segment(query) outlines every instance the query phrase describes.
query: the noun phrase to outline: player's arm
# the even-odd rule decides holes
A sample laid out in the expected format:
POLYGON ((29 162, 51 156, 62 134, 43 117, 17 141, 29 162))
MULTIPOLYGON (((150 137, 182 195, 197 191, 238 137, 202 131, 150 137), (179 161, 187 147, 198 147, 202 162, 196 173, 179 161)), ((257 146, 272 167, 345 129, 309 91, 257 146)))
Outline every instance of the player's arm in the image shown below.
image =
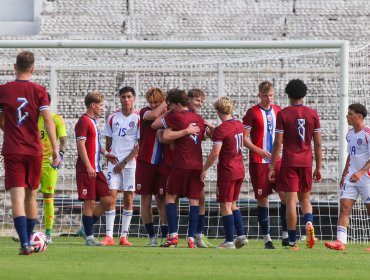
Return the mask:
POLYGON ((204 179, 206 175, 207 170, 210 168, 217 159, 220 153, 222 145, 222 143, 216 143, 218 144, 214 144, 210 153, 205 163, 201 172, 200 178, 204 183, 204 179))
POLYGON ((207 127, 205 132, 207 136, 211 139, 212 139, 214 130, 215 128, 215 126, 210 123, 206 121, 204 121, 204 123, 206 126, 207 127))
POLYGON ((344 181, 348 173, 348 169, 350 160, 350 155, 348 155, 347 158, 345 166, 340 180, 339 187, 342 188, 344 181))
POLYGON ((200 130, 201 129, 197 126, 192 124, 188 124, 190 125, 185 129, 184 129, 177 131, 173 131, 171 127, 166 128, 163 133, 163 137, 164 141, 173 141, 180 138, 190 134, 193 135, 197 135, 197 134, 200 130))
POLYGON ((83 163, 84 164, 89 177, 91 178, 95 178, 96 176, 96 172, 94 168, 92 166, 88 157, 87 153, 86 146, 85 147, 86 140, 82 139, 81 140, 77 140, 77 150, 80 157, 83 163))
POLYGON ((108 152, 105 148, 101 147, 100 149, 100 153, 104 155, 107 159, 107 160, 113 164, 117 164, 119 162, 117 157, 114 155, 108 152))
POLYGON ((121 162, 117 163, 113 169, 114 174, 115 173, 119 173, 124 169, 128 162, 132 160, 135 156, 137 156, 139 148, 139 143, 136 143, 133 149, 121 162))
POLYGON ((272 151, 271 158, 271 162, 269 167, 268 180, 271 181, 275 181, 275 167, 277 159, 280 153, 283 141, 283 133, 276 132, 275 134, 275 138, 272 151))
POLYGON ((318 130, 318 132, 314 132, 313 138, 314 144, 314 152, 315 156, 316 168, 313 174, 313 178, 314 182, 320 182, 322 179, 322 151, 321 138, 321 134, 318 130))
POLYGON ((0 129, 3 130, 4 130, 4 114, 1 110, 0 115, 0 129))
POLYGON ((53 150, 53 158, 52 165, 55 169, 60 163, 60 158, 56 134, 56 127, 54 121, 50 112, 51 111, 47 109, 45 110, 41 110, 40 113, 42 116, 44 120, 44 124, 53 150))
POLYGON ((364 166, 359 170, 353 174, 352 175, 350 179, 351 182, 357 182, 365 173, 369 172, 370 168, 370 159, 368 159, 368 160, 364 166))
POLYGON ((163 137, 164 129, 158 129, 157 131, 157 135, 160 143, 165 144, 172 144, 175 142, 173 141, 167 141, 163 139, 163 137))
POLYGON ((144 120, 154 120, 161 116, 167 109, 167 104, 164 100, 157 108, 153 110, 149 110, 145 112, 143 116, 144 120))
MULTIPOLYGON (((167 111, 162 114, 154 120, 151 126, 153 129, 157 129, 164 128, 164 125, 162 119, 170 112, 172 111, 170 110, 168 111, 167 111)), ((149 110, 148 112, 150 112, 149 110)))
POLYGON ((109 151, 110 147, 111 149, 112 143, 112 137, 108 136, 105 137, 106 141, 105 146, 105 150, 109 151))
POLYGON ((243 134, 243 143, 246 148, 247 148, 252 152, 254 152, 258 154, 263 158, 267 160, 270 160, 271 158, 271 153, 262 149, 258 147, 253 144, 249 137, 250 135, 250 129, 244 129, 243 134))

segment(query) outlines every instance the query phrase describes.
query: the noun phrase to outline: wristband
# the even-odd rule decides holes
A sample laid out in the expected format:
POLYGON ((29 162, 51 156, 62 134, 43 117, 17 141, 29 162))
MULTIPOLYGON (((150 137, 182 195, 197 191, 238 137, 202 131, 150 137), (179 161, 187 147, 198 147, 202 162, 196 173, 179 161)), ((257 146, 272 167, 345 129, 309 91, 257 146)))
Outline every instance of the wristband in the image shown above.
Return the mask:
POLYGON ((105 157, 109 154, 109 152, 105 150, 103 154, 105 157))

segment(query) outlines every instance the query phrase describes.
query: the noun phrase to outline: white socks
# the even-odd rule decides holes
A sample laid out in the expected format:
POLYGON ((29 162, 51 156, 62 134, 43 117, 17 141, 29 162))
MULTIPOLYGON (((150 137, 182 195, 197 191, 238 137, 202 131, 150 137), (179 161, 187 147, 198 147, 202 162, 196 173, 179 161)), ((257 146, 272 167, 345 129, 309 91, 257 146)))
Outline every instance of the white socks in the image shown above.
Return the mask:
POLYGON ((341 241, 343 244, 347 244, 347 228, 346 228, 342 226, 337 226, 337 240, 341 241))
POLYGON ((133 213, 133 210, 123 210, 122 213, 122 221, 121 236, 127 237, 133 213))
POLYGON ((113 238, 113 234, 114 224, 116 214, 116 210, 110 210, 105 212, 106 218, 106 235, 111 237, 112 238, 113 238))

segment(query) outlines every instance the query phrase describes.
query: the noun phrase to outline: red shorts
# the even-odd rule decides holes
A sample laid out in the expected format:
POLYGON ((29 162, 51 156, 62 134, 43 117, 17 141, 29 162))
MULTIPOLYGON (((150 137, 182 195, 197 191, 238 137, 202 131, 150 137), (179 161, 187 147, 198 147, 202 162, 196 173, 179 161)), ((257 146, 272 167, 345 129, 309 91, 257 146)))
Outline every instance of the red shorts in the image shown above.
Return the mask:
POLYGON ((169 174, 165 174, 161 173, 159 179, 157 183, 157 189, 156 193, 158 197, 163 198, 165 198, 166 192, 166 188, 168 180, 169 174))
POLYGON ((278 180, 277 191, 294 192, 301 192, 303 193, 310 192, 312 188, 312 167, 281 167, 279 176, 278 180))
POLYGON ((229 181, 225 181, 217 182, 217 201, 220 202, 233 202, 238 200, 239 198, 240 190, 243 182, 243 178, 239 179, 229 181))
POLYGON ((177 195, 180 197, 186 197, 190 199, 200 199, 202 191, 204 185, 202 181, 200 180, 200 176, 201 170, 191 170, 172 168, 168 178, 167 189, 167 193, 173 195, 177 195))
MULTIPOLYGON (((270 163, 250 163, 249 166, 249 172, 255 196, 256 199, 260 199, 266 197, 274 192, 272 191, 276 189, 276 182, 271 182, 268 180, 269 164, 270 163)), ((277 179, 280 172, 281 161, 277 161, 276 163, 275 170, 275 176, 277 179)))
POLYGON ((136 168, 135 178, 136 184, 136 191, 135 189, 136 194, 143 195, 148 195, 157 194, 158 188, 158 182, 160 179, 161 175, 158 170, 160 165, 156 165, 142 161, 137 161, 136 168))
POLYGON ((29 188, 33 190, 37 190, 40 183, 41 176, 42 170, 42 155, 39 156, 29 155, 9 154, 4 156, 5 182, 5 189, 8 190, 14 187, 20 187, 29 188))
POLYGON ((78 195, 79 200, 95 200, 102 197, 110 196, 110 192, 107 180, 103 173, 104 172, 97 172, 95 178, 91 179, 88 175, 88 173, 82 172, 76 172, 76 176, 78 195))

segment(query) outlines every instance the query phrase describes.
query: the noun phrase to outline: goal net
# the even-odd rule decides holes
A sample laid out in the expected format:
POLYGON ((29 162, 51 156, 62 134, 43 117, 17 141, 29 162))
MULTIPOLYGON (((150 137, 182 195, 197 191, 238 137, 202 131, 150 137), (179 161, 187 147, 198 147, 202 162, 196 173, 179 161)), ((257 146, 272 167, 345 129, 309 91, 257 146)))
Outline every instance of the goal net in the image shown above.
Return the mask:
MULTIPOLYGON (((321 239, 335 239, 338 211, 338 173, 339 153, 344 147, 339 147, 339 116, 347 112, 340 112, 340 49, 275 49, 271 50, 249 49, 134 49, 84 48, 33 48, 36 58, 36 70, 32 80, 45 86, 52 96, 52 110, 64 117, 69 140, 55 195, 55 220, 53 233, 61 235, 74 235, 80 226, 82 205, 78 200, 75 181, 75 163, 78 156, 74 136, 74 127, 79 116, 85 111, 83 98, 89 91, 98 90, 106 95, 104 114, 100 119, 102 127, 108 114, 120 107, 117 93, 119 88, 126 85, 134 87, 137 92, 136 110, 146 106, 145 93, 149 88, 155 86, 167 90, 177 87, 187 90, 191 88, 200 88, 206 93, 206 100, 200 113, 204 119, 216 125, 219 123, 212 103, 218 96, 229 95, 235 103, 234 117, 241 120, 247 109, 258 103, 258 84, 265 79, 271 81, 275 89, 275 103, 285 108, 289 103, 284 91, 285 86, 289 80, 298 78, 303 80, 308 86, 309 92, 305 104, 317 110, 321 119, 323 151, 323 182, 313 185, 312 194, 315 230, 317 237, 321 239)), ((369 78, 369 47, 350 52, 350 81, 349 90, 350 102, 360 102, 368 106, 369 78)), ((206 213, 205 236, 220 238, 224 235, 219 207, 215 200, 216 164, 207 174, 205 187, 206 199, 206 213)), ((248 172, 246 172, 239 205, 242 212, 248 238, 258 238, 262 236, 258 225, 257 214, 257 206, 248 172)), ((0 236, 14 235, 9 193, 4 191, 3 176, 3 166, 0 165, 0 236)), ((349 235, 351 240, 367 240, 368 218, 363 212, 363 204, 359 203, 351 217, 351 229, 349 235)), ((0 84, 14 79, 13 63, 20 49, 0 49, 0 84)), ((274 193, 270 198, 269 208, 271 232, 272 238, 281 238, 280 206, 278 196, 274 193)), ((135 196, 134 213, 130 229, 130 236, 147 236, 140 217, 140 196, 135 196)), ((188 201, 180 198, 179 207, 179 231, 182 236, 186 235, 188 207, 188 201)), ((123 198, 119 196, 117 204, 117 213, 115 229, 116 235, 120 230, 120 217, 123 207, 123 198)), ((99 235, 105 235, 105 220, 104 215, 96 225, 94 231, 99 235)), ((40 230, 44 230, 42 199, 38 193, 40 230)), ((301 238, 305 237, 303 218, 297 205, 299 215, 298 234, 301 238)), ((212 146, 212 141, 208 140, 203 143, 203 159, 207 157, 212 146)), ((154 206, 155 225, 159 232, 159 220, 157 211, 154 206)), ((245 148, 245 166, 248 171, 248 152, 245 148)))

